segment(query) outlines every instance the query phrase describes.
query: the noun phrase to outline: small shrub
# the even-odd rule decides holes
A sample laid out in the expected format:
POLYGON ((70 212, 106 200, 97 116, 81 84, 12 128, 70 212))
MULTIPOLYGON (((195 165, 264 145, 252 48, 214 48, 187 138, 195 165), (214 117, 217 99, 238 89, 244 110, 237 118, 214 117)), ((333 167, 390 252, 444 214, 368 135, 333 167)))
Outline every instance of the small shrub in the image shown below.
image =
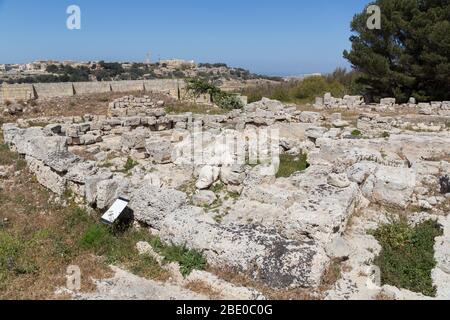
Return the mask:
POLYGON ((307 159, 307 155, 303 154, 299 156, 294 156, 286 154, 282 154, 280 157, 280 164, 279 169, 276 175, 277 178, 283 177, 287 178, 296 172, 302 171, 306 170, 309 166, 307 159))
POLYGON ((338 82, 334 81, 330 83, 322 76, 316 76, 312 77, 309 77, 298 83, 297 87, 293 89, 293 96, 297 99, 303 101, 313 101, 315 97, 319 96, 323 96, 324 92, 330 92, 334 96, 343 96, 345 89, 343 85, 338 82))
POLYGON ((188 93, 195 97, 198 97, 203 94, 210 94, 213 101, 215 103, 221 108, 226 110, 239 109, 243 108, 243 104, 239 98, 234 94, 228 93, 223 91, 212 83, 203 80, 199 78, 191 78, 186 80, 187 85, 186 89, 188 93))
POLYGON ((241 109, 243 108, 243 104, 241 100, 235 95, 223 92, 221 92, 214 95, 213 96, 213 101, 221 108, 226 110, 241 109))
POLYGON ((210 187, 210 191, 215 192, 213 193, 217 194, 223 191, 225 187, 226 186, 222 183, 220 182, 215 184, 210 187))
POLYGON ((443 234, 441 226, 435 221, 427 221, 413 228, 409 226, 406 222, 398 221, 391 224, 384 225, 372 233, 382 246, 381 254, 376 258, 374 262, 381 270, 382 284, 387 284, 401 288, 403 288, 429 296, 435 296, 436 292, 433 282, 431 274, 436 265, 434 253, 435 238, 443 234))
POLYGON ((180 270, 181 274, 185 277, 189 275, 193 270, 203 270, 206 268, 207 262, 203 255, 199 252, 195 250, 190 250, 185 247, 186 246, 167 245, 162 242, 159 238, 155 238, 151 243, 155 250, 164 257, 166 262, 170 263, 174 262, 178 262, 180 266, 180 270))
POLYGON ((94 224, 88 228, 82 236, 80 242, 81 246, 85 249, 94 250, 98 254, 103 254, 107 252, 110 245, 113 241, 112 236, 107 226, 102 225, 98 224, 94 224))
POLYGON ((129 268, 132 273, 138 275, 142 277, 154 279, 159 280, 159 279, 164 280, 164 270, 160 267, 158 263, 155 259, 148 255, 140 255, 134 259, 130 262, 124 264, 129 268))
POLYGON ((128 158, 127 161, 124 166, 124 172, 126 173, 130 171, 139 164, 137 163, 139 162, 137 162, 130 158, 128 158))
POLYGON ((0 279, 5 278, 9 275, 13 274, 18 275, 34 273, 38 271, 38 268, 29 256, 26 251, 26 243, 16 236, 10 235, 5 232, 0 232, 0 279))
POLYGON ((358 137, 362 136, 362 132, 358 130, 353 130, 351 133, 352 136, 357 137, 358 137))
POLYGON ((385 131, 384 133, 383 131, 382 138, 389 138, 390 137, 390 133, 385 131))
POLYGON ((25 161, 22 159, 20 157, 17 153, 11 152, 7 144, 1 144, 1 141, 0 143, 0 165, 5 165, 7 166, 15 164, 18 166, 18 169, 23 167, 25 161))

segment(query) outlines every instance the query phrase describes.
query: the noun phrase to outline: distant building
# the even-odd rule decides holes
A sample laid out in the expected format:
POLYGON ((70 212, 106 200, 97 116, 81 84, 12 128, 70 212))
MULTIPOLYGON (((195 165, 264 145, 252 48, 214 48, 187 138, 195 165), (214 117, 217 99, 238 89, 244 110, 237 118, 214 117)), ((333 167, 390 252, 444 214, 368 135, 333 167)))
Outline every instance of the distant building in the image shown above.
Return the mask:
POLYGON ((186 60, 176 59, 170 59, 168 60, 162 60, 158 63, 162 64, 167 65, 168 68, 178 69, 183 68, 193 68, 197 66, 194 60, 189 60, 191 61, 186 60))
POLYGON ((323 75, 320 73, 313 73, 311 74, 306 74, 295 76, 291 76, 285 77, 282 79, 286 81, 295 80, 302 80, 310 77, 321 76, 323 75))

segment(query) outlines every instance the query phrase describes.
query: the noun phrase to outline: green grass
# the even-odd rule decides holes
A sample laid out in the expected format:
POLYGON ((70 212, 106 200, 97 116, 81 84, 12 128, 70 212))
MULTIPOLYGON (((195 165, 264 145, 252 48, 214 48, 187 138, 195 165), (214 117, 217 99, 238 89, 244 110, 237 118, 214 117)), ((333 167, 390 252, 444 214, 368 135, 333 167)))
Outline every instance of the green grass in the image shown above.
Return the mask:
POLYGON ((0 284, 10 274, 19 275, 30 274, 38 272, 38 268, 31 258, 30 258, 25 254, 28 243, 19 237, 11 235, 3 231, 0 231, 0 284))
MULTIPOLYGON (((107 226, 96 222, 90 224, 82 235, 79 241, 80 247, 93 253, 96 255, 104 257, 107 264, 110 264, 123 266, 135 274, 148 278, 157 279, 163 276, 165 271, 161 267, 154 258, 146 255, 139 255, 136 248, 136 243, 140 241, 150 242, 154 240, 147 231, 131 229, 127 230, 123 230, 118 226, 107 226)), ((71 223, 85 220, 82 215, 75 218, 71 223)))
POLYGON ((358 137, 362 136, 362 132, 358 130, 353 130, 351 133, 352 136, 357 137, 358 137))
POLYGON ((436 296, 436 289, 433 285, 431 273, 436 265, 434 253, 435 238, 444 234, 441 227, 436 221, 427 221, 413 228, 403 221, 398 221, 391 224, 384 225, 372 233, 382 246, 381 254, 375 259, 375 264, 381 269, 382 283, 406 289, 429 296, 436 296))
MULTIPOLYGON (((109 265, 115 265, 131 271, 139 276, 159 280, 167 279, 168 274, 152 257, 138 254, 136 243, 142 241, 158 244, 158 248, 167 261, 179 261, 184 275, 188 275, 193 269, 204 269, 207 261, 200 253, 181 247, 165 245, 150 235, 146 229, 138 230, 118 225, 110 227, 100 223, 100 213, 89 214, 71 201, 69 192, 64 196, 70 205, 64 207, 49 201, 50 193, 37 183, 35 177, 23 170, 16 178, 15 189, 0 191, 0 205, 3 210, 0 215, 0 297, 33 297, 38 289, 39 297, 50 297, 55 291, 48 283, 61 276, 60 271, 72 264, 86 263, 83 270, 87 278, 91 271, 95 273, 109 265), (32 220, 31 224, 23 222, 32 220)), ((22 159, 2 143, 0 134, 0 160, 7 165, 16 165, 22 159)))
POLYGON ((138 165, 138 162, 130 158, 128 158, 126 163, 125 163, 123 172, 126 173, 127 173, 132 170, 132 169, 138 165))
POLYGON ((114 227, 98 224, 91 224, 81 237, 79 244, 83 249, 92 251, 97 255, 105 257, 108 264, 123 264, 127 265, 131 271, 139 270, 141 274, 152 270, 159 272, 154 260, 150 257, 144 255, 138 257, 135 247, 136 243, 140 241, 145 241, 150 243, 155 250, 165 258, 165 263, 178 262, 180 265, 180 270, 184 277, 188 275, 195 269, 202 270, 206 267, 206 260, 201 253, 194 250, 190 250, 183 246, 168 245, 163 243, 159 238, 153 238, 145 231, 130 230, 122 232, 114 227))
POLYGON ((221 192, 225 189, 225 185, 222 183, 220 182, 215 184, 210 187, 210 191, 215 192, 213 193, 217 194, 221 192))
MULTIPOLYGON (((16 170, 21 170, 25 169, 27 165, 25 160, 18 155, 17 153, 11 152, 8 146, 8 145, 0 143, 0 165, 4 165, 8 166, 11 165, 15 165, 16 170)), ((2 134, 0 131, 0 135, 2 134)))
POLYGON ((306 170, 309 166, 307 159, 307 155, 303 154, 299 156, 293 156, 286 154, 282 154, 280 157, 280 164, 279 169, 276 175, 277 179, 282 177, 286 178, 290 177, 294 173, 306 170))
POLYGON ((199 252, 195 250, 190 250, 183 246, 170 245, 164 244, 160 239, 156 238, 151 241, 152 247, 160 254, 164 257, 166 262, 170 263, 174 262, 178 262, 180 266, 180 271, 183 276, 187 276, 194 270, 203 270, 207 267, 207 262, 204 256, 199 252))

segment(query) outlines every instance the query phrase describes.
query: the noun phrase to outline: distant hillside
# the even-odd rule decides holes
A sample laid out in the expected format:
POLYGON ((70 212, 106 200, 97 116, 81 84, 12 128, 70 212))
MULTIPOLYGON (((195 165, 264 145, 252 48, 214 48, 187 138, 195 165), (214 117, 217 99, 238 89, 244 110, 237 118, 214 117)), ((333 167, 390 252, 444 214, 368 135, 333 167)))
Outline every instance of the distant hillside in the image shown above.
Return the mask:
POLYGON ((102 61, 98 62, 80 63, 56 63, 46 64, 39 66, 39 70, 31 72, 18 67, 17 71, 11 70, 0 73, 0 82, 12 83, 39 83, 62 82, 108 81, 117 80, 141 80, 160 79, 183 78, 199 77, 220 85, 224 83, 261 79, 279 81, 283 80, 281 78, 258 75, 242 68, 238 68, 230 67, 223 63, 203 63, 197 64, 192 61, 176 60, 166 60, 156 63, 132 63, 106 62, 102 61))

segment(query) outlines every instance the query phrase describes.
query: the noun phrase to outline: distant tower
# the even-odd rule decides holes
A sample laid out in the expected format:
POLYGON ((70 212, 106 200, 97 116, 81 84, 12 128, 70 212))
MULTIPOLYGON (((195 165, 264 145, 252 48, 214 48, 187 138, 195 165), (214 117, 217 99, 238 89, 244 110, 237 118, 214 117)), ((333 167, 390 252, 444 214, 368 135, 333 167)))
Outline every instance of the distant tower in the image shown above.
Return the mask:
POLYGON ((146 55, 146 59, 145 63, 147 64, 151 64, 151 52, 148 52, 146 55))

